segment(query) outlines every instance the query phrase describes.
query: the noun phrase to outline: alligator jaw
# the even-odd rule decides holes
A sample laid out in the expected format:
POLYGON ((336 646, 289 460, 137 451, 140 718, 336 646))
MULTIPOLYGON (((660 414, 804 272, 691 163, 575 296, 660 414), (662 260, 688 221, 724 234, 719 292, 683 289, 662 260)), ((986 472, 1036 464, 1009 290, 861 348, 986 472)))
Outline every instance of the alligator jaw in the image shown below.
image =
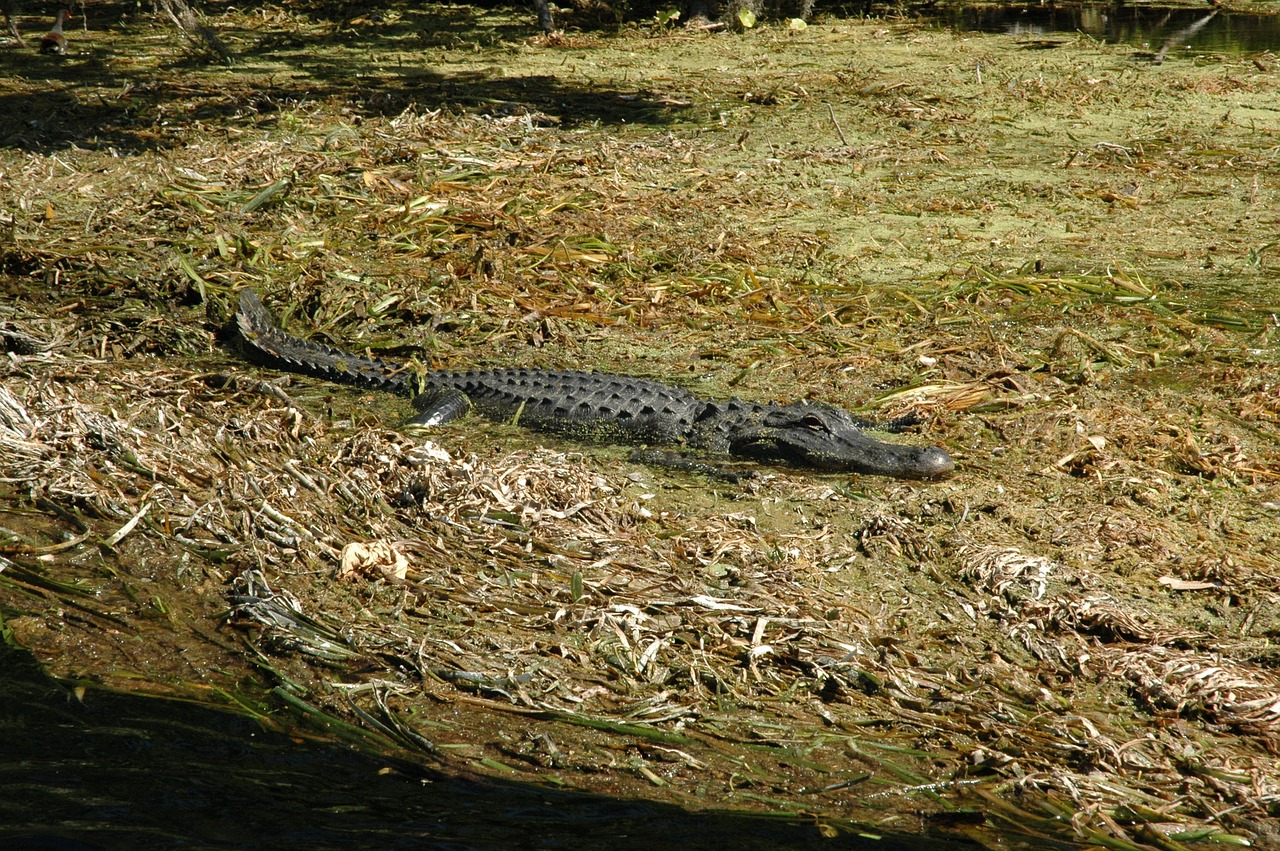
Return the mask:
POLYGON ((861 433, 844 439, 837 448, 829 440, 814 441, 810 435, 802 432, 788 433, 770 429, 765 433, 741 436, 730 443, 730 455, 764 462, 839 472, 852 472, 903 479, 934 480, 948 477, 955 469, 954 461, 946 451, 938 447, 921 447, 883 442, 861 433))
POLYGON ((880 441, 868 435, 859 428, 856 420, 843 410, 815 403, 798 403, 786 406, 770 406, 759 425, 741 423, 736 431, 730 435, 727 449, 731 455, 766 462, 825 470, 887 476, 900 479, 933 480, 948 477, 955 469, 954 460, 940 447, 919 447, 880 441))
POLYGON ((865 454, 859 464, 868 465, 865 469, 852 465, 846 468, 854 471, 906 479, 935 480, 946 478, 954 472, 955 464, 950 455, 938 446, 914 447, 895 444, 881 443, 882 450, 890 450, 881 457, 881 449, 865 454))

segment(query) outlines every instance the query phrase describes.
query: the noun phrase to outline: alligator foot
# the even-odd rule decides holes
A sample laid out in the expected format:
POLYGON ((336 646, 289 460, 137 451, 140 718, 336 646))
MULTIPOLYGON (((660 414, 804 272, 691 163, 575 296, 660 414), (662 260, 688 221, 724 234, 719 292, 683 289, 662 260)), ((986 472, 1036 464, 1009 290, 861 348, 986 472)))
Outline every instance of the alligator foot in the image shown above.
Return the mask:
POLYGON ((466 415, 471 409, 472 405, 465 393, 456 389, 444 389, 420 394, 412 399, 412 403, 418 413, 407 421, 406 428, 414 430, 421 430, 449 423, 466 415))

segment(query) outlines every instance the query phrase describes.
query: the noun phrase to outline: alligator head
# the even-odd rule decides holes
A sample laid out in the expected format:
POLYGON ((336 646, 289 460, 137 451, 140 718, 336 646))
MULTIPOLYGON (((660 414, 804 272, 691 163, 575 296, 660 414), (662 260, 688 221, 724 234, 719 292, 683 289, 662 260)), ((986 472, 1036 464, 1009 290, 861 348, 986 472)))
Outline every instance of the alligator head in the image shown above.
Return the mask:
POLYGON ((795 466, 924 480, 944 478, 953 472, 955 466, 952 458, 940 447, 919 447, 883 442, 869 436, 860 428, 857 420, 843 410, 819 403, 802 402, 789 405, 758 406, 754 422, 739 422, 729 435, 729 452, 735 456, 795 466))

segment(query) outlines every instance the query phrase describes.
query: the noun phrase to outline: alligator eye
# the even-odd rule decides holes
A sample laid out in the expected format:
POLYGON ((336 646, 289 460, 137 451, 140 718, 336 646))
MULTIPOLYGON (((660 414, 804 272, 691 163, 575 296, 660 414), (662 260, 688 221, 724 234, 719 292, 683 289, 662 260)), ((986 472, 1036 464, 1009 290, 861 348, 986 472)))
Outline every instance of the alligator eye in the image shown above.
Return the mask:
POLYGON ((813 415, 804 416, 800 421, 800 425, 811 430, 824 432, 829 431, 829 427, 820 417, 813 415))

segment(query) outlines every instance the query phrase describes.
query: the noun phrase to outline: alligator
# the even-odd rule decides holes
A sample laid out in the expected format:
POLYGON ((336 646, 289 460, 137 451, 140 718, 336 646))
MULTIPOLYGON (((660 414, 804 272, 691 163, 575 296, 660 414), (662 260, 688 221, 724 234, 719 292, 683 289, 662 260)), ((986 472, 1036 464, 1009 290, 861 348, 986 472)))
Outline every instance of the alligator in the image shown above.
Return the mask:
POLYGON ((809 400, 788 404, 760 404, 734 398, 724 401, 701 398, 682 388, 647 379, 597 372, 520 368, 462 371, 418 371, 412 367, 349 353, 327 345, 302 340, 282 330, 252 288, 242 291, 235 322, 251 353, 273 367, 335 382, 396 393, 413 398, 418 413, 410 422, 421 427, 448 423, 472 410, 497 422, 514 422, 532 430, 589 442, 676 447, 764 463, 828 471, 843 471, 918 480, 943 479, 955 469, 953 459, 938 446, 924 448, 881 441, 866 434, 864 428, 898 429, 914 421, 908 419, 882 425, 862 420, 837 407, 809 400))

